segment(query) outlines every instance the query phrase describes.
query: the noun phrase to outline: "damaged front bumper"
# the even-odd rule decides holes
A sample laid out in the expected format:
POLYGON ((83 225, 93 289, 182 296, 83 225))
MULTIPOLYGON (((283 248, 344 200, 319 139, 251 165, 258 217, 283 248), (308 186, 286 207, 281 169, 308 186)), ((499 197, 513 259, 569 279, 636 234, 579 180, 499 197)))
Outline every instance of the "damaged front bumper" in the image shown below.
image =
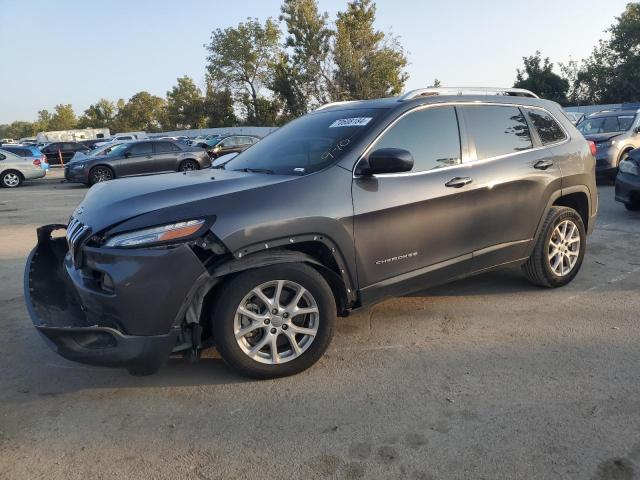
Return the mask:
POLYGON ((65 237, 51 238, 53 230, 66 229, 65 225, 48 225, 38 229, 38 244, 29 255, 25 269, 24 290, 26 305, 33 324, 51 348, 66 359, 98 366, 124 367, 132 371, 151 373, 163 365, 176 345, 180 335, 180 315, 184 316, 184 312, 192 295, 190 291, 199 277, 206 273, 202 264, 187 245, 157 249, 114 249, 83 247, 82 266, 74 265, 68 253, 68 245, 65 237))

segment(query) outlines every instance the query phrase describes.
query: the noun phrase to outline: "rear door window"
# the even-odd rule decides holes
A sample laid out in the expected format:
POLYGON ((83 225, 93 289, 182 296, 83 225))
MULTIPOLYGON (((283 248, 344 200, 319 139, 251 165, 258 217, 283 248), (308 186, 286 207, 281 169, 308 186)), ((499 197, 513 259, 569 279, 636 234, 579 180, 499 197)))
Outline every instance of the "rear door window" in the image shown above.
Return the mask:
POLYGON ((533 148, 529 128, 524 116, 519 108, 511 106, 476 105, 463 107, 466 124, 475 143, 476 154, 477 160, 481 160, 515 153, 533 148))
POLYGON ((171 142, 165 141, 154 142, 155 153, 164 153, 175 152, 179 150, 179 149, 176 145, 171 142))
POLYGON ((566 135, 555 119, 546 111, 539 109, 527 109, 527 112, 543 145, 547 145, 559 142, 566 139, 566 135))
POLYGON ((407 150, 412 154, 414 161, 412 172, 416 172, 432 170, 461 163, 460 137, 456 112, 453 106, 427 108, 408 113, 389 128, 376 143, 371 151, 383 148, 397 148, 407 150))

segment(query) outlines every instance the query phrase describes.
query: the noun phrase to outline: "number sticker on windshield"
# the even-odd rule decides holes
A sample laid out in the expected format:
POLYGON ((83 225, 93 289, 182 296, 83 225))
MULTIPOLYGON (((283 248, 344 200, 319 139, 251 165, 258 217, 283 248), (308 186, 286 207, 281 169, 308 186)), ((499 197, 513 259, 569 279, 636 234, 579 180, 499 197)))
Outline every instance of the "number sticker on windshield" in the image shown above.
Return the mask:
POLYGON ((372 117, 356 117, 352 118, 347 118, 335 120, 329 127, 330 128, 345 127, 364 126, 368 124, 372 119, 372 117))

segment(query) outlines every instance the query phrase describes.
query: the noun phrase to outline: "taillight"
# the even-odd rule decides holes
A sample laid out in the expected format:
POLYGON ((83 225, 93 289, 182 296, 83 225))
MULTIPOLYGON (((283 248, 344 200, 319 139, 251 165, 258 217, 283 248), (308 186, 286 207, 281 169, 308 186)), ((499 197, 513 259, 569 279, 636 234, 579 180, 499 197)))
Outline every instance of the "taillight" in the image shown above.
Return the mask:
POLYGON ((597 150, 595 143, 592 141, 588 141, 588 142, 592 156, 596 156, 597 150))
POLYGON ((41 160, 37 159, 33 160, 33 165, 36 166, 40 167, 41 165, 41 160))

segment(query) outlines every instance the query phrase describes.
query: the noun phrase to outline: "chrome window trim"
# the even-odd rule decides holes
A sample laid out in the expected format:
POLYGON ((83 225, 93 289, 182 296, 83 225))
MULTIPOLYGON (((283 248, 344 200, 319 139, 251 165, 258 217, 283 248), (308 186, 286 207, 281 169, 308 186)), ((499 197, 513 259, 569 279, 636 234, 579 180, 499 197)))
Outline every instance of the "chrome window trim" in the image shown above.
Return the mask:
MULTIPOLYGON (((557 119, 553 114, 543 107, 526 105, 514 103, 491 102, 479 101, 453 101, 449 102, 436 103, 417 106, 404 112, 396 118, 380 132, 359 157, 355 163, 352 172, 352 178, 365 178, 369 177, 378 178, 390 178, 415 176, 433 173, 480 164, 522 154, 536 151, 548 148, 554 146, 558 146, 569 142, 571 138, 564 126, 557 119), (479 160, 475 159, 461 159, 461 163, 445 167, 417 172, 397 173, 376 174, 368 176, 355 174, 358 165, 386 132, 405 116, 411 113, 421 110, 429 108, 448 106, 506 106, 515 107, 521 109, 530 108, 542 110, 547 113, 558 123, 565 134, 565 139, 555 143, 532 148, 520 151, 487 158, 479 160)), ((461 157, 463 148, 461 144, 461 157)))

